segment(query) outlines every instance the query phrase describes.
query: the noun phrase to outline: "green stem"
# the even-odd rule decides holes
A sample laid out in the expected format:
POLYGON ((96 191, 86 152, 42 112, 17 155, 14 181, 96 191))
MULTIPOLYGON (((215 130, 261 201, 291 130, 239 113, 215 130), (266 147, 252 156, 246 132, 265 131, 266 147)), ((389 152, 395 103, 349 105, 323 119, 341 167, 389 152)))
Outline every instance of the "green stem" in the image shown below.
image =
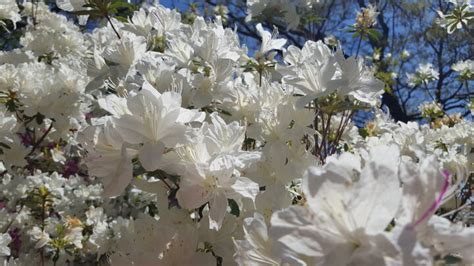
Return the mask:
POLYGON ((357 48, 355 57, 357 58, 358 56, 361 45, 362 40, 362 36, 360 36, 359 39, 357 48))
POLYGON ((52 121, 50 125, 44 134, 42 136, 34 145, 32 149, 28 154, 27 156, 31 155, 39 146, 49 133, 51 130, 53 126, 53 125, 52 121))

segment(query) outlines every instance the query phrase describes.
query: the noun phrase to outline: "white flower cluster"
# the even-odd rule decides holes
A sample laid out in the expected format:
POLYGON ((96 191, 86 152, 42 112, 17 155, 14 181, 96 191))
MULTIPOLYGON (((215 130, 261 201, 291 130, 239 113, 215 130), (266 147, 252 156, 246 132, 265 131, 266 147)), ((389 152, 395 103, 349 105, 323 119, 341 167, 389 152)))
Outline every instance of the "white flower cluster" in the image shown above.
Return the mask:
POLYGON ((416 73, 410 74, 412 73, 407 73, 408 84, 412 87, 420 85, 425 85, 430 82, 439 79, 439 72, 433 68, 435 67, 430 63, 426 63, 424 64, 420 64, 417 68, 415 72, 416 73))
POLYGON ((453 64, 451 68, 455 71, 459 73, 459 78, 462 80, 473 80, 474 78, 474 60, 467 59, 469 60, 460 61, 454 64, 453 64))
MULTIPOLYGON (((85 33, 63 16, 49 11, 47 5, 40 2, 33 5, 25 3, 22 11, 26 17, 35 9, 35 20, 29 22, 20 41, 22 48, 0 53, 0 257, 6 265, 52 265, 108 263, 112 265, 346 265, 429 265, 453 260, 465 264, 474 263, 472 249, 473 227, 466 227, 471 200, 464 188, 473 169, 471 152, 474 135, 473 123, 459 118, 440 121, 436 126, 394 122, 379 110, 375 111, 375 119, 359 130, 350 120, 357 109, 377 107, 384 85, 359 57, 346 57, 340 49, 333 50, 321 42, 308 42, 300 49, 294 46, 285 47, 286 40, 256 25, 263 44, 253 57, 248 56, 235 31, 224 27, 219 17, 211 23, 198 16, 192 24, 182 24, 180 14, 159 5, 141 7, 126 23, 111 18, 106 25, 85 33)), ((434 70, 427 65, 418 71, 435 78, 434 70)), ((71 2, 60 2, 66 10, 75 10, 71 2)), ((316 1, 301 1, 309 5, 316 1)))
POLYGON ((369 4, 368 7, 364 8, 357 12, 356 19, 354 26, 354 27, 359 28, 369 28, 374 26, 377 22, 377 17, 379 14, 379 12, 377 12, 377 7, 372 5, 373 4, 369 4))
POLYGON ((433 117, 442 116, 444 113, 442 107, 439 103, 433 102, 428 102, 420 105, 419 108, 422 116, 425 117, 433 117))

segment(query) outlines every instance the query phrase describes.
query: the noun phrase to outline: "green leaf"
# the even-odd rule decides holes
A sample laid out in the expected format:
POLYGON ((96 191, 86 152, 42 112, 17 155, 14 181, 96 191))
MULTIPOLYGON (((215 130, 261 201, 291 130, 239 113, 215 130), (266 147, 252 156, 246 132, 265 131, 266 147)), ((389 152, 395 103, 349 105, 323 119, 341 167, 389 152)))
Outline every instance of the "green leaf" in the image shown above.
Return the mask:
POLYGON ((349 25, 347 30, 345 31, 350 32, 356 32, 357 30, 353 25, 349 25))
POLYGON ((87 15, 95 17, 101 17, 102 15, 102 13, 100 11, 96 10, 79 10, 81 11, 77 11, 71 12, 77 16, 86 15, 87 15))
POLYGON ((39 126, 40 125, 42 124, 45 117, 45 116, 39 113, 37 113, 37 115, 35 117, 36 122, 39 126))
POLYGON ((447 262, 448 266, 450 264, 452 265, 457 264, 463 261, 462 260, 461 258, 454 255, 448 255, 443 258, 446 264, 447 262))
POLYGON ((123 23, 128 23, 128 18, 123 16, 115 16, 114 18, 119 21, 123 23))
POLYGON ((239 207, 235 200, 231 199, 228 199, 228 204, 231 209, 231 212, 229 212, 237 217, 239 217, 240 213, 239 207))
POLYGON ((368 35, 370 39, 374 41, 378 41, 382 38, 382 34, 378 31, 375 29, 369 29, 367 32, 368 35))
POLYGON ((108 12, 114 14, 114 13, 118 13, 118 9, 122 8, 123 9, 128 9, 132 10, 135 9, 135 6, 132 4, 122 1, 116 1, 112 3, 107 7, 108 12))
POLYGON ((96 9, 97 6, 93 4, 86 4, 81 7, 87 8, 91 8, 96 9))

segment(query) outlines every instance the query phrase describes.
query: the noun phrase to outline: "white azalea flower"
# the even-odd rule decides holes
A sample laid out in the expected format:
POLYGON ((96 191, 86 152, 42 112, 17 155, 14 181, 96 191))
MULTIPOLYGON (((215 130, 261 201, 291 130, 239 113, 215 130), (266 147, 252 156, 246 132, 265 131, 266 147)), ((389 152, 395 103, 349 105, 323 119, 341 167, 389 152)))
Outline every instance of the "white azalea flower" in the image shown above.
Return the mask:
POLYGON ((13 166, 18 166, 22 167, 27 165, 26 157, 29 153, 31 151, 21 143, 21 139, 17 136, 13 136, 8 143, 7 141, 6 144, 10 148, 3 148, 3 153, 0 158, 2 158, 3 163, 8 167, 13 166))
POLYGON ((474 229, 471 227, 465 227, 460 224, 454 224, 448 220, 434 215, 433 217, 429 222, 427 232, 427 236, 436 251, 442 256, 446 256, 452 254, 460 255, 462 259, 462 263, 469 265, 474 263, 474 254, 472 251, 473 244, 472 240, 474 237, 474 229))
POLYGON ((82 235, 83 228, 79 226, 77 227, 75 227, 68 229, 66 235, 64 236, 64 240, 67 241, 72 244, 77 248, 81 248, 83 247, 82 243, 83 237, 83 233, 82 235))
POLYGON ((227 125, 224 120, 216 113, 212 113, 210 116, 212 124, 204 124, 203 129, 207 145, 207 151, 212 155, 219 157, 225 157, 232 161, 233 165, 239 168, 244 168, 250 163, 259 159, 260 157, 259 153, 257 152, 242 151, 242 143, 244 142, 245 134, 245 127, 241 126, 235 121, 227 125))
POLYGON ((88 167, 89 173, 94 176, 101 177, 105 188, 104 195, 110 197, 115 196, 119 196, 131 181, 133 172, 131 160, 137 155, 137 150, 129 145, 123 144, 123 139, 112 120, 107 119, 103 126, 95 126, 91 127, 84 132, 84 138, 90 141, 85 142, 88 153, 86 160, 88 167))
POLYGON ((147 37, 150 33, 153 27, 153 24, 151 20, 150 9, 141 8, 138 10, 133 12, 133 16, 129 19, 129 23, 124 24, 124 29, 133 33, 140 36, 147 37))
POLYGON ((236 261, 239 265, 281 265, 281 260, 276 251, 273 245, 278 244, 272 242, 268 235, 267 224, 266 226, 265 220, 262 215, 255 213, 253 217, 246 218, 243 225, 244 233, 244 240, 234 240, 234 242, 236 249, 235 257, 236 261))
POLYGON ((383 262, 383 256, 391 255, 397 251, 384 232, 394 217, 400 202, 401 192, 398 177, 398 160, 399 152, 396 146, 381 147, 373 147, 365 157, 362 168, 360 159, 353 155, 346 153, 342 154, 339 159, 333 158, 328 159, 327 165, 322 168, 309 168, 303 180, 303 188, 307 201, 307 207, 293 206, 274 214, 271 220, 271 235, 281 243, 302 256, 316 257, 326 265, 354 263, 383 262), (378 252, 372 252, 376 248, 378 252))
POLYGON ((200 222, 198 231, 199 233, 199 247, 202 248, 202 247, 206 248, 206 246, 211 247, 214 254, 222 258, 224 264, 230 264, 234 263, 234 247, 233 238, 240 234, 240 230, 241 231, 239 218, 233 215, 226 216, 224 220, 221 228, 219 231, 211 230, 209 227, 209 216, 204 213, 202 220, 200 222))
POLYGON ((10 249, 8 246, 10 243, 12 239, 10 235, 8 233, 4 233, 0 235, 0 257, 9 256, 10 254, 10 249))
POLYGON ((28 232, 28 233, 35 244, 35 249, 39 249, 43 247, 49 243, 51 239, 48 233, 36 226, 29 231, 28 232))
POLYGON ((227 199, 239 200, 242 198, 248 198, 254 201, 259 191, 258 184, 245 177, 240 176, 239 169, 246 167, 252 162, 259 158, 259 154, 254 152, 245 152, 241 151, 245 128, 240 126, 235 122, 227 125, 215 113, 211 115, 212 121, 212 125, 206 124, 201 128, 203 137, 198 143, 189 145, 178 149, 178 156, 181 160, 174 169, 182 176, 177 196, 179 204, 188 209, 198 208, 209 201, 209 224, 212 229, 219 229, 226 213, 227 205, 227 199))
POLYGON ((181 108, 181 96, 175 92, 165 92, 161 94, 149 85, 145 83, 141 91, 137 94, 127 99, 127 104, 130 114, 126 114, 114 119, 119 133, 125 141, 131 144, 143 144, 139 151, 139 159, 145 169, 151 171, 156 170, 159 166, 160 159, 166 148, 173 148, 178 144, 183 144, 189 141, 189 137, 187 136, 190 132, 185 123, 196 121, 202 121, 204 117, 204 113, 181 108))
POLYGON ((286 44, 287 40, 282 38, 278 39, 277 40, 276 36, 278 32, 275 28, 273 33, 271 33, 263 29, 262 25, 259 23, 256 27, 258 33, 262 39, 262 41, 260 49, 256 54, 256 58, 261 57, 262 57, 267 53, 273 50, 282 50, 284 45, 286 44))
POLYGON ((171 34, 179 30, 182 26, 181 21, 181 17, 180 13, 175 10, 168 9, 162 6, 158 6, 150 9, 150 21, 153 26, 153 28, 157 30, 157 36, 163 36, 166 34, 171 34))
POLYGON ((333 92, 337 89, 337 85, 333 80, 337 67, 335 59, 329 48, 323 43, 323 42, 320 41, 316 42, 307 42, 304 47, 300 50, 294 47, 290 47, 285 55, 285 60, 290 66, 279 68, 283 76, 283 81, 294 86, 302 92, 305 95, 299 99, 298 106, 302 107, 316 98, 324 96, 333 92))
POLYGON ((439 195, 443 196, 446 191, 447 187, 443 189, 446 184, 446 179, 449 175, 444 177, 440 171, 439 164, 435 156, 429 156, 428 158, 423 158, 419 165, 408 161, 403 163, 401 167, 401 174, 403 185, 403 195, 400 208, 400 212, 397 216, 397 222, 401 224, 411 224, 418 228, 423 227, 434 213, 441 202, 439 198, 438 206, 434 209, 432 207, 433 203, 436 202, 439 195))
MULTIPOLYGON (((71 12, 86 10, 91 9, 83 6, 87 4, 85 0, 56 0, 56 5, 61 9, 66 11, 71 12)), ((82 25, 86 25, 88 17, 90 16, 86 15, 80 15, 79 18, 79 24, 82 25)))
POLYGON ((0 113, 0 133, 1 139, 0 137, 0 142, 7 141, 8 141, 7 138, 10 138, 14 129, 17 127, 17 120, 14 115, 7 115, 7 113, 1 112, 0 113))
POLYGON ((142 57, 146 51, 146 43, 144 37, 133 35, 135 34, 123 34, 122 38, 117 41, 115 45, 110 45, 105 51, 104 58, 109 61, 118 64, 123 67, 128 69, 131 65, 135 63, 138 59, 142 57))
POLYGON ((247 198, 254 200, 259 191, 258 184, 245 177, 234 174, 234 167, 231 162, 225 158, 218 158, 209 162, 209 165, 196 165, 194 169, 187 169, 188 174, 182 178, 177 195, 178 202, 185 208, 190 209, 198 208, 209 201, 209 225, 211 229, 219 230, 227 211, 227 199, 239 200, 242 198, 247 198))
POLYGON ((368 104, 375 105, 379 96, 383 93, 384 83, 373 76, 373 72, 369 71, 363 64, 363 60, 352 57, 345 59, 341 50, 336 51, 336 58, 339 68, 338 89, 338 93, 343 95, 347 94, 360 101, 368 104))

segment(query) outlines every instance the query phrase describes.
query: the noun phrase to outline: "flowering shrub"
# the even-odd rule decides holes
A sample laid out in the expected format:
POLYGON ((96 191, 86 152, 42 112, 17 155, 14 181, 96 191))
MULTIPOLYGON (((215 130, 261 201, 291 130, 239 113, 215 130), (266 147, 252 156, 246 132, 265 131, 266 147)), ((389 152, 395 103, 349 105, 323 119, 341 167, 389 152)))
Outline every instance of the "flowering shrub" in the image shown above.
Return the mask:
MULTIPOLYGON (((0 53, 0 256, 5 265, 86 265, 97 264, 126 265, 385 265, 429 265, 437 263, 474 264, 473 244, 474 232, 468 220, 471 203, 469 184, 472 170, 474 130, 471 122, 453 114, 448 114, 435 102, 419 106, 427 124, 394 122, 389 115, 378 108, 385 85, 359 55, 347 57, 339 46, 308 41, 301 47, 285 46, 288 41, 258 24, 256 29, 261 40, 260 49, 251 57, 233 29, 224 27, 221 16, 210 22, 196 16, 191 23, 184 23, 179 13, 159 5, 146 5, 132 13, 128 21, 113 15, 127 3, 94 1, 58 1, 59 8, 78 14, 80 23, 101 15, 107 23, 86 32, 63 15, 52 12, 43 2, 23 3, 19 9, 15 1, 7 0, 0 4, 0 16, 5 26, 27 17, 28 23, 19 40, 21 47, 0 53), (358 110, 371 110, 375 116, 360 129, 352 119, 358 110)), ((359 14, 354 28, 361 40, 375 22, 376 10, 371 6, 359 14)), ((431 64, 424 64, 410 78, 414 87, 435 80, 439 77, 431 64)), ((472 59, 453 66, 466 80, 472 77, 472 59)), ((258 15, 270 2, 249 1, 249 20, 258 15)), ((288 6, 287 19, 302 7, 296 4, 288 6)), ((224 8, 215 8, 219 16, 226 12, 224 8)), ((305 1, 312 6, 319 1, 305 1)))

